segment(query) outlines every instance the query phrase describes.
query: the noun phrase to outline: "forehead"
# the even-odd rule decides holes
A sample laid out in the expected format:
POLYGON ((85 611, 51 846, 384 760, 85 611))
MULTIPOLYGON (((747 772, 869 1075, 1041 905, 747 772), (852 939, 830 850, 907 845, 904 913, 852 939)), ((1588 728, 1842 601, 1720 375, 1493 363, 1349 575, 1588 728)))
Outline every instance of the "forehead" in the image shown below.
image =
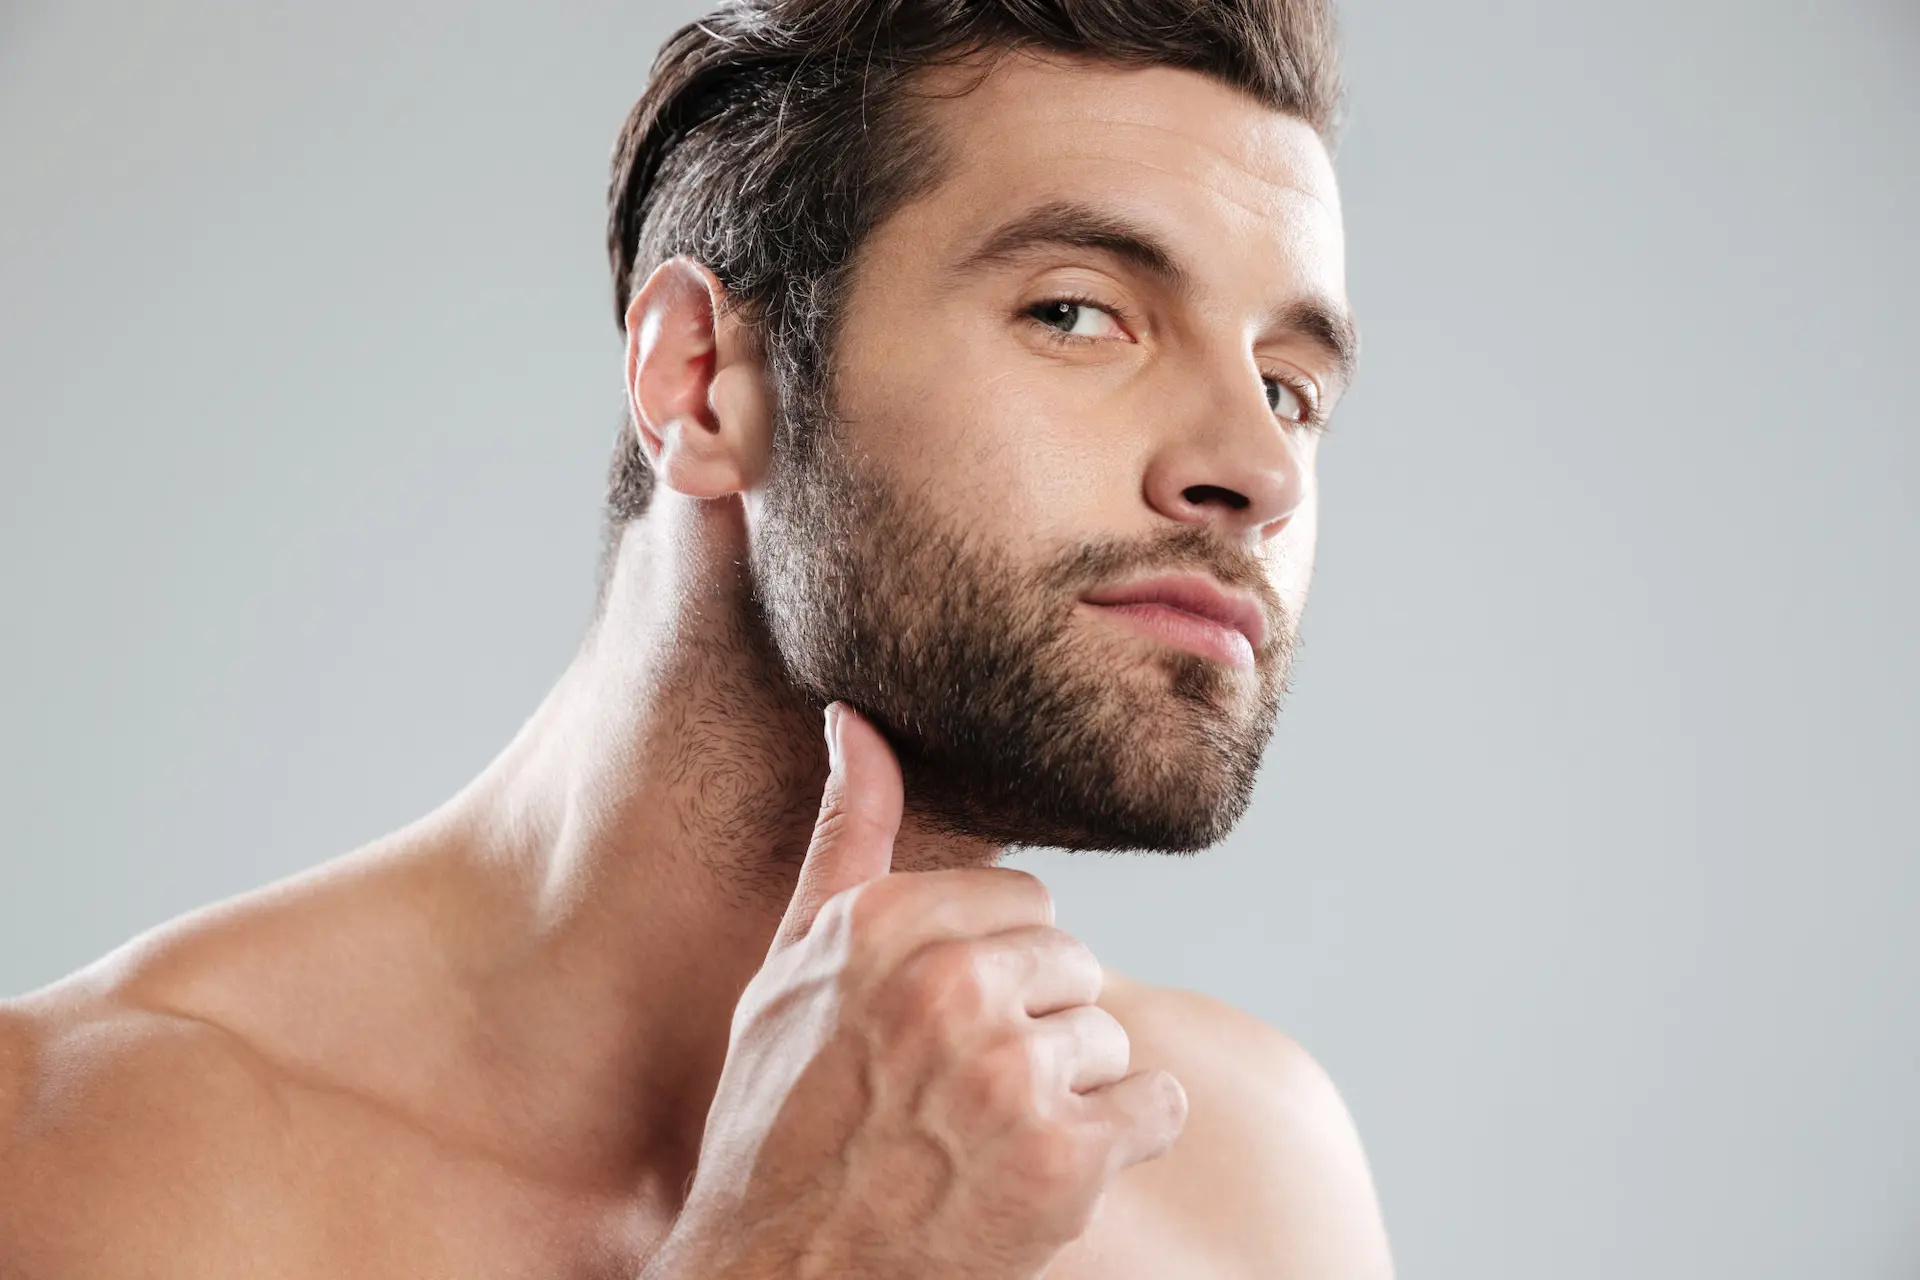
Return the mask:
POLYGON ((1001 55, 982 78, 979 68, 939 70, 927 78, 928 110, 943 142, 946 162, 940 185, 895 217, 893 231, 928 251, 943 241, 956 254, 1022 209, 1065 198, 1099 204, 1155 228, 1202 279, 1260 289, 1268 302, 1302 291, 1344 298, 1344 252, 1337 186, 1326 148, 1312 127, 1200 72, 1168 67, 1133 68, 1055 55, 1023 53, 1001 55))

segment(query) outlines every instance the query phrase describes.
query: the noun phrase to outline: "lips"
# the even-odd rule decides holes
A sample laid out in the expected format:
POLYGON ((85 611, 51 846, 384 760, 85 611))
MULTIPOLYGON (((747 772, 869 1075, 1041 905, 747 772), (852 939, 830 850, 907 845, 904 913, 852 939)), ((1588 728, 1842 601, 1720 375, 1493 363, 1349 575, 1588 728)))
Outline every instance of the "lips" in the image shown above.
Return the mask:
POLYGON ((1161 576, 1097 590, 1083 598, 1085 603, 1102 608, 1170 642, 1237 665, 1250 666, 1266 637, 1266 619, 1258 602, 1248 593, 1228 590, 1211 577, 1199 573, 1161 576))

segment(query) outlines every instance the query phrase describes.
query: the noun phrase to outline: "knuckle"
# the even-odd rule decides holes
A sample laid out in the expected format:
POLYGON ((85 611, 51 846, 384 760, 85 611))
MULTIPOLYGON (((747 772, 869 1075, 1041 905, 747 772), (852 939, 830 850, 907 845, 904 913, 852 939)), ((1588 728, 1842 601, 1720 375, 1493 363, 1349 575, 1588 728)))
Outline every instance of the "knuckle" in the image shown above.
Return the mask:
POLYGON ((1149 1150, 1160 1151, 1173 1142, 1184 1127, 1187 1116, 1188 1105, 1185 1090, 1176 1077, 1163 1069, 1155 1069, 1140 1084, 1137 1104, 1121 1123, 1145 1140, 1149 1150))
POLYGON ((820 904, 815 916, 816 928, 828 926, 838 929, 845 929, 851 922, 851 906, 865 886, 860 885, 829 894, 820 904))
POLYGON ((855 906, 867 886, 857 885, 832 894, 819 904, 808 932, 808 937, 815 940, 814 946, 843 956, 857 957, 862 933, 857 927, 855 906))
POLYGON ((1102 967, 1090 946, 1074 935, 1055 929, 1051 938, 1051 951, 1054 964, 1071 972, 1085 975, 1097 983, 1102 974, 1102 967))
POLYGON ((915 888, 911 875, 887 874, 864 882, 860 887, 864 890, 862 910, 873 924, 899 910, 910 898, 915 888))
POLYGON ((1131 1045, 1125 1027, 1107 1011, 1093 1005, 1084 1005, 1060 1015, 1065 1048, 1076 1060, 1090 1066, 1121 1067, 1130 1062, 1132 1055, 1131 1045))
POLYGON ((893 876, 883 876, 852 887, 839 895, 843 899, 848 931, 858 943, 871 942, 887 925, 897 908, 900 893, 893 876))
POLYGON ((905 963, 899 975, 900 997, 904 1013, 914 1020, 936 1022, 972 1021, 984 1014, 987 1004, 986 980, 976 948, 964 941, 949 940, 924 945, 905 963))
POLYGON ((889 843, 892 837, 891 827, 867 805, 855 798, 842 796, 829 799, 819 811, 814 824, 810 845, 815 850, 830 848, 856 848, 889 843))
POLYGON ((1056 918, 1054 901, 1050 890, 1037 875, 1017 868, 995 868, 1018 879, 1014 881, 1024 893, 1031 897, 1050 926, 1056 918))
POLYGON ((1042 1127, 1032 1131, 1023 1146, 1015 1175, 1023 1191, 1042 1203, 1056 1205, 1077 1200, 1093 1181, 1093 1160, 1086 1145, 1069 1131, 1053 1127, 1042 1127))
POLYGON ((1082 1006, 1089 1012, 1084 1014, 1086 1035, 1090 1038, 1106 1042, 1130 1055, 1131 1045, 1130 1037, 1124 1024, 1108 1010, 1097 1005, 1082 1006))
POLYGON ((967 1057, 961 1076, 963 1093, 969 1109, 1015 1127, 1031 1128, 1039 1123, 1041 1116, 1039 1090, 1040 1078, 1030 1046, 1022 1036, 1010 1031, 994 1038, 967 1057))
POLYGON ((845 780, 830 777, 823 789, 817 825, 823 825, 831 819, 846 822, 851 832, 866 829, 884 829, 888 805, 884 794, 869 786, 851 785, 845 780))
POLYGON ((848 887, 833 895, 823 909, 823 914, 828 910, 835 911, 849 932, 858 934, 871 931, 883 913, 884 896, 884 880, 872 880, 848 887))
POLYGON ((1189 1100, 1185 1088, 1175 1075, 1161 1069, 1158 1074, 1157 1102, 1159 1106, 1158 1118, 1164 1132, 1177 1136, 1184 1128, 1189 1114, 1189 1100))
POLYGON ((818 814, 813 831, 813 844, 820 845, 844 841, 848 834, 849 815, 844 805, 833 800, 824 805, 818 814))

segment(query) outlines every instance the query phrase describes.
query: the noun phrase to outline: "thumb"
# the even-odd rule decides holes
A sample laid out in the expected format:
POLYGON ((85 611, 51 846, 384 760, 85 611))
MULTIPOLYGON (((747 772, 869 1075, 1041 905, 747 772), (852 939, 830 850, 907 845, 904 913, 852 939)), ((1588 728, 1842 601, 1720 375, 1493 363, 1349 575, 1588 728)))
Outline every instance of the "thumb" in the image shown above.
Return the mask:
POLYGON ((775 951, 805 937, 823 904, 837 893, 888 873, 903 806, 903 784, 899 765, 888 744, 870 722, 842 702, 827 707, 826 724, 830 768, 818 819, 791 899, 773 942, 775 951))

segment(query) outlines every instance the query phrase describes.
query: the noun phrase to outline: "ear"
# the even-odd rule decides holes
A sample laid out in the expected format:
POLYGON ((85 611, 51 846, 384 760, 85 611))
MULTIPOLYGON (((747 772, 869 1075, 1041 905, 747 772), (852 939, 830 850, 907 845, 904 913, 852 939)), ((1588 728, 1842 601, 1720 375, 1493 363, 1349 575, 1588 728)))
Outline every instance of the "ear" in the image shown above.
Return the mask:
POLYGON ((660 263, 633 298, 627 312, 627 384, 633 426, 658 482, 686 496, 705 499, 743 492, 757 485, 766 472, 772 445, 772 398, 758 341, 738 315, 726 312, 727 290, 706 266, 682 254, 660 263))

